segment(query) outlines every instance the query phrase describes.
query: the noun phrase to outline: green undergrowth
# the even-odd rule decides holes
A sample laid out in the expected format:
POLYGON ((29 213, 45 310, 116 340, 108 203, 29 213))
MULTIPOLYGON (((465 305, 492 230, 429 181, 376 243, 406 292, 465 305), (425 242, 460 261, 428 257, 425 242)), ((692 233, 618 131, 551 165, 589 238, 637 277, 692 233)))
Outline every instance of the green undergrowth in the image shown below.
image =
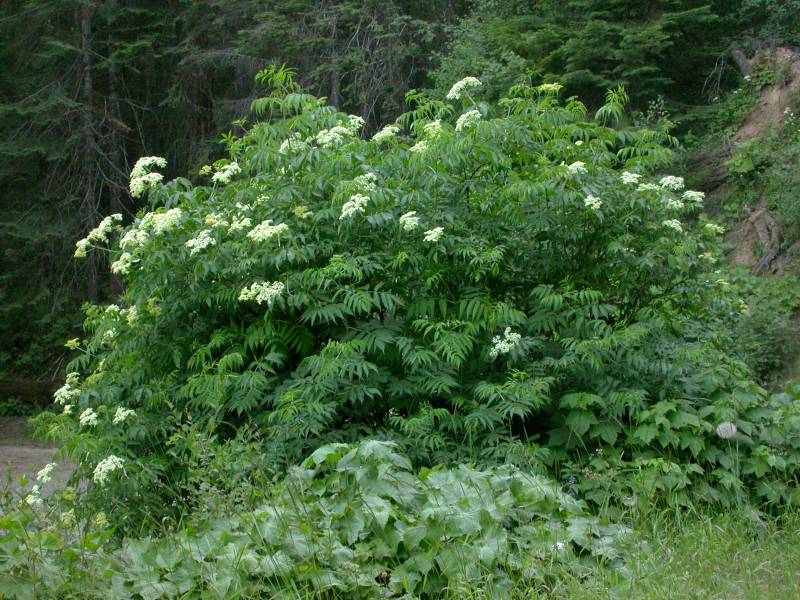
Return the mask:
MULTIPOLYGON (((742 504, 724 512, 690 507, 678 510, 629 506, 614 526, 584 513, 580 502, 557 491, 547 480, 506 467, 483 473, 466 467, 413 473, 389 444, 365 444, 355 447, 334 445, 316 451, 259 509, 234 512, 201 513, 160 535, 113 541, 113 525, 101 513, 76 519, 74 513, 12 508, 5 496, 0 526, 0 598, 151 599, 162 598, 339 600, 363 598, 576 599, 719 599, 800 598, 800 517, 792 510, 773 517, 742 504)), ((58 504, 80 501, 69 488, 58 504)))
POLYGON ((0 526, 0 593, 10 597, 159 598, 337 597, 344 592, 349 598, 404 597, 440 598, 443 593, 467 593, 478 588, 493 598, 507 597, 521 585, 546 590, 567 573, 578 578, 603 565, 618 566, 630 533, 624 525, 610 524, 590 514, 584 505, 546 478, 506 466, 481 471, 468 467, 423 469, 417 473, 391 442, 364 442, 356 446, 334 444, 320 448, 269 491, 256 508, 229 512, 208 506, 160 537, 128 538, 116 543, 111 536, 115 528, 104 516, 83 511, 74 492, 62 492, 55 497, 18 502, 7 496, 0 526))
POLYGON ((729 269, 729 280, 733 289, 742 299, 740 310, 731 327, 735 344, 735 351, 752 369, 761 382, 774 389, 780 388, 791 378, 793 361, 797 359, 800 348, 800 336, 798 332, 798 311, 800 307, 800 274, 791 272, 778 276, 753 276, 745 269, 729 269))

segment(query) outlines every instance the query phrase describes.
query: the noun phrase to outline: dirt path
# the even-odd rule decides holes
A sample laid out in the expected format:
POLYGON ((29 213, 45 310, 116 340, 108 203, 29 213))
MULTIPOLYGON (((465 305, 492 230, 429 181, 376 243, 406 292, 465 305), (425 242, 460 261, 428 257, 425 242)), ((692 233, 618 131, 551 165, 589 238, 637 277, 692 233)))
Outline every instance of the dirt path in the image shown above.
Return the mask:
MULTIPOLYGON (((0 417, 0 489, 17 486, 19 477, 24 475, 30 480, 26 487, 30 487, 33 479, 38 471, 47 464, 54 461, 54 455, 57 449, 38 442, 32 439, 26 417, 0 417)), ((43 491, 45 492, 67 481, 74 468, 72 465, 59 463, 57 467, 51 474, 52 481, 44 486, 43 491)))

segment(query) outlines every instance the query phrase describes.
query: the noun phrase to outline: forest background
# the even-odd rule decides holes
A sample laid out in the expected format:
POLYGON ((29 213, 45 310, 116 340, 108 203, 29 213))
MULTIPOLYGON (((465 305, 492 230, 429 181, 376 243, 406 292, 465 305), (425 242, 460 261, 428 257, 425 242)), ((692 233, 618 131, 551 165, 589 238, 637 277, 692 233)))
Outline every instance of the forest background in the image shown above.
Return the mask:
MULTIPOLYGON (((225 142, 257 118, 250 107, 261 91, 253 76, 270 65, 288 64, 305 90, 327 98, 332 107, 364 118, 368 136, 403 112, 406 92, 424 88, 442 97, 452 82, 470 74, 483 80, 490 101, 518 82, 558 82, 565 86, 561 97, 578 96, 592 109, 601 105, 607 88, 626 86, 634 113, 641 122, 666 122, 684 145, 683 159, 687 161, 709 136, 730 127, 757 101, 758 87, 735 105, 725 101, 751 66, 743 63, 765 49, 800 44, 797 0, 610 0, 469 2, 454 0, 385 1, 237 0, 180 1, 7 0, 0 9, 0 257, 0 379, 56 379, 70 355, 63 342, 79 334, 82 302, 98 302, 121 291, 101 256, 74 261, 74 243, 106 215, 122 212, 129 220, 143 204, 128 193, 128 175, 138 156, 156 155, 168 158, 167 177, 193 173, 222 154, 225 142)), ((742 220, 741 201, 726 213, 733 221, 742 220)), ((778 69, 762 72, 761 85, 772 83, 778 69)), ((782 357, 761 357, 775 367, 782 357)), ((758 334, 767 325, 752 325, 758 334)))

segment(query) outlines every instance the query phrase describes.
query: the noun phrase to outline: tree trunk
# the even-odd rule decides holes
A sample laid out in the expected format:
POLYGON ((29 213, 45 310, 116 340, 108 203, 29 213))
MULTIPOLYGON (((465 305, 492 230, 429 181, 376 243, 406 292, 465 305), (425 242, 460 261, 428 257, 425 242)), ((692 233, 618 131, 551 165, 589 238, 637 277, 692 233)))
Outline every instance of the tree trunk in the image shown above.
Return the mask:
MULTIPOLYGON (((111 114, 109 120, 111 125, 108 138, 108 151, 111 173, 111 179, 109 204, 110 214, 125 214, 126 208, 123 199, 125 191, 124 183, 128 169, 127 161, 125 156, 120 128, 124 127, 117 90, 118 76, 118 65, 113 60, 109 67, 109 103, 108 110, 111 114)), ((119 296, 123 291, 122 279, 117 275, 112 273, 111 278, 112 293, 119 296)))
POLYGON ((752 76, 753 68, 751 63, 739 46, 734 46, 731 52, 732 57, 743 77, 748 78, 752 76))
POLYGON ((342 98, 341 93, 341 75, 339 61, 339 53, 337 37, 338 33, 338 23, 337 19, 334 15, 330 22, 331 28, 330 32, 331 48, 332 48, 330 60, 331 64, 330 83, 331 89, 329 97, 329 104, 334 107, 337 111, 341 109, 342 98))
POLYGON ((338 110, 340 110, 342 101, 341 92, 341 77, 338 66, 334 60, 334 65, 331 70, 330 80, 331 88, 329 99, 329 104, 338 110))
POLYGON ((764 208, 754 211, 749 211, 748 226, 755 230, 756 235, 763 250, 763 256, 752 270, 752 274, 756 276, 768 269, 780 253, 781 239, 781 231, 778 223, 766 208, 764 208))
MULTIPOLYGON (((95 160, 97 147, 93 115, 92 40, 92 22, 94 7, 88 3, 82 5, 79 11, 79 19, 82 59, 80 94, 82 105, 82 134, 84 147, 82 155, 84 187, 80 211, 84 229, 90 229, 94 224, 98 213, 97 200, 97 165, 95 160)), ((86 272, 88 292, 92 301, 97 301, 99 294, 98 267, 94 254, 90 254, 86 261, 86 272)))

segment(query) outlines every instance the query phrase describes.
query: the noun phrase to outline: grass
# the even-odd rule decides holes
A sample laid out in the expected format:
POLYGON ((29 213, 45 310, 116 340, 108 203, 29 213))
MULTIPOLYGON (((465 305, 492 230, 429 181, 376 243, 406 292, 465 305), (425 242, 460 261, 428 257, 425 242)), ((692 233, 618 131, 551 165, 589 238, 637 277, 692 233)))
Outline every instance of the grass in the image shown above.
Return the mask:
MULTIPOLYGON (((685 514, 667 512, 642 516, 634 526, 636 551, 629 555, 625 569, 600 571, 583 578, 560 576, 549 593, 531 589, 518 589, 510 596, 501 596, 510 600, 785 600, 800 599, 800 513, 789 513, 777 518, 760 515, 752 511, 734 510, 728 513, 706 514, 693 513, 685 514)), ((446 595, 447 600, 493 600, 499 597, 487 589, 477 589, 470 592, 446 595)), ((298 594, 298 600, 320 600, 323 596, 298 594)))
MULTIPOLYGON (((543 594, 542 589, 518 589, 508 599, 577 600, 631 599, 654 600, 706 599, 711 600, 800 600, 800 512, 787 512, 777 517, 766 516, 749 509, 738 508, 727 512, 704 512, 696 510, 649 512, 634 516, 631 526, 634 532, 632 547, 622 569, 589 572, 583 577, 562 573, 552 581, 549 593, 543 594)), ((0 417, 3 442, 31 443, 30 432, 24 418, 0 417)), ((492 595, 487 589, 450 596, 459 600, 484 600, 492 595)), ((297 599, 320 598, 298 594, 297 599)), ((292 588, 291 582, 287 582, 287 590, 292 588)))
MULTIPOLYGON (((778 518, 767 517, 751 511, 734 510, 727 513, 705 514, 694 512, 681 514, 668 512, 640 517, 634 526, 636 550, 628 557, 626 567, 620 570, 604 570, 579 578, 561 574, 548 593, 531 589, 517 589, 507 600, 787 600, 800 599, 800 513, 788 513, 778 518)), ((486 600, 499 597, 487 588, 470 592, 446 595, 447 600, 486 600)), ((302 600, 319 600, 319 596, 297 595, 302 600)))
POLYGON ((640 520, 636 528, 639 547, 629 558, 626 572, 605 571, 583 580, 573 579, 561 583, 553 590, 552 599, 710 599, 729 600, 800 599, 800 514, 787 514, 778 519, 765 518, 753 512, 736 511, 728 513, 708 515, 694 513, 687 515, 663 513, 640 520))

